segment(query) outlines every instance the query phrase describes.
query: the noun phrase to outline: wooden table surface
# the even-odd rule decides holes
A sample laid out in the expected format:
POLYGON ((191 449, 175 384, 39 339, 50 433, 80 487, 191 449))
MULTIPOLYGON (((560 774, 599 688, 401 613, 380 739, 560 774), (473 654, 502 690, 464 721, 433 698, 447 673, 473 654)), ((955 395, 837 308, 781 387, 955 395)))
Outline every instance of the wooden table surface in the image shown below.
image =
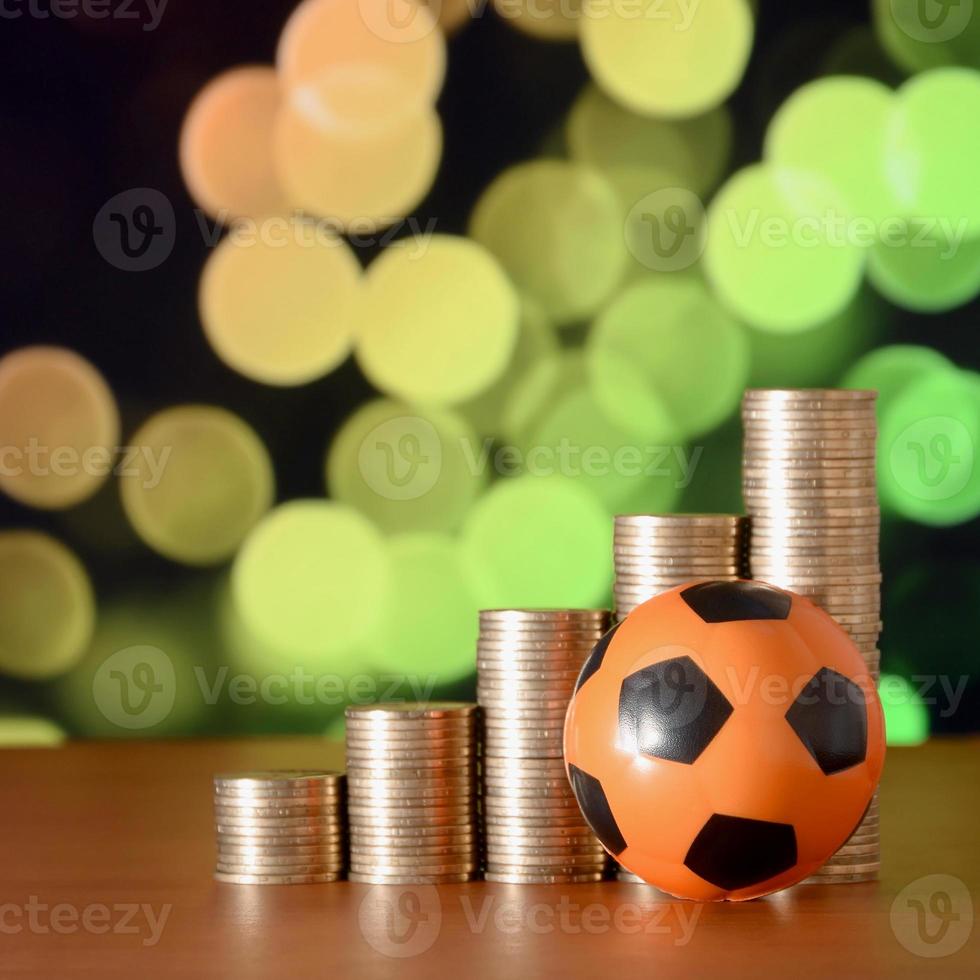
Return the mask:
POLYGON ((980 976, 980 929, 974 928, 974 908, 980 909, 980 739, 936 740, 921 749, 890 750, 882 792, 883 878, 877 885, 802 886, 758 902, 705 905, 673 901, 643 886, 616 884, 524 887, 478 883, 436 888, 380 888, 347 883, 307 886, 237 886, 214 883, 210 776, 215 770, 339 766, 342 746, 310 738, 249 741, 72 744, 62 749, 0 752, 0 977, 150 979, 158 977, 425 978, 516 980, 527 977, 821 977, 980 976))

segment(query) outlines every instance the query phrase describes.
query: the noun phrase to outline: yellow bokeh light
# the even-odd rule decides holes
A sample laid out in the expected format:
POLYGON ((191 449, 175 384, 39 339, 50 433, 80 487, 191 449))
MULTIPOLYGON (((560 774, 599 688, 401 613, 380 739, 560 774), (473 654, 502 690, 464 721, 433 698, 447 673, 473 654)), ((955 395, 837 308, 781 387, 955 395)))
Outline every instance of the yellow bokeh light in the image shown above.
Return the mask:
POLYGON ((446 68, 446 48, 444 36, 431 9, 416 0, 387 0, 383 3, 365 2, 361 0, 305 0, 291 14, 280 36, 277 52, 277 68, 286 90, 310 81, 327 68, 344 64, 379 65, 390 68, 401 77, 403 85, 429 102, 434 102, 442 86, 446 68))
POLYGON ((390 72, 369 70, 366 75, 381 82, 368 88, 342 69, 329 69, 290 92, 275 124, 274 151, 277 172, 289 204, 323 217, 335 219, 346 230, 364 235, 395 223, 414 209, 430 190, 440 163, 443 141, 441 123, 437 112, 426 104, 400 114, 395 107, 404 104, 402 98, 386 99, 383 94, 388 89, 403 95, 397 76, 390 72))
POLYGON ((701 114, 725 101, 738 85, 746 68, 753 42, 754 22, 750 5, 744 0, 704 0, 690 4, 664 4, 657 0, 642 0, 638 3, 611 3, 607 0, 585 0, 580 28, 583 53, 589 69, 600 87, 614 100, 638 113, 668 117, 687 117, 701 114))
POLYGON ((14 715, 10 716, 0 716, 0 748, 35 748, 60 746, 65 740, 66 734, 62 728, 46 718, 23 715, 14 715))
POLYGON ((0 673, 28 679, 45 679, 65 673, 81 658, 91 638, 95 621, 95 598, 89 578, 76 556, 62 544, 45 534, 32 531, 0 531, 0 673))
POLYGON ((183 178, 194 201, 212 216, 221 219, 261 215, 282 210, 285 204, 275 171, 272 148, 274 122, 282 99, 279 81, 273 67, 248 66, 229 70, 209 82, 195 98, 186 115, 180 136, 179 155, 183 178))
POLYGON ((65 348, 39 346, 17 349, 0 360, 0 488, 13 499, 37 508, 60 509, 74 506, 94 494, 112 470, 119 439, 119 416, 113 395, 100 373, 85 359, 65 348))
POLYGON ((353 252, 345 243, 319 227, 301 220, 282 217, 262 222, 256 238, 228 235, 209 258, 202 276, 199 298, 200 314, 208 340, 224 362, 246 377, 272 385, 300 385, 319 378, 339 365, 350 353, 356 302, 359 295, 361 271, 353 252))
POLYGON ((503 172, 486 188, 477 203, 470 220, 470 234, 499 259, 519 289, 540 304, 545 313, 559 326, 572 323, 592 315, 618 284, 626 269, 620 201, 614 189, 599 171, 581 164, 556 160, 540 160, 516 165, 503 172))
POLYGON ((436 234, 421 245, 421 250, 410 243, 391 246, 372 263, 366 275, 358 325, 356 356, 366 375, 381 391, 414 403, 444 405, 458 403, 481 393, 503 374, 516 344, 520 311, 517 294, 495 258, 482 246, 461 237, 436 234))
POLYGON ((341 654, 367 637, 378 621, 379 609, 389 586, 389 561, 383 539, 372 523, 349 507, 322 500, 298 500, 275 508, 255 527, 239 552, 233 567, 232 586, 235 608, 245 626, 259 641, 277 649, 293 650, 309 658, 325 658, 341 654))
POLYGON ((216 564, 231 557, 247 533, 273 503, 274 478, 271 460, 261 440, 243 420, 221 408, 190 405, 167 409, 148 420, 132 438, 133 462, 121 479, 122 502, 129 521, 142 539, 154 550, 171 559, 193 565, 216 564))

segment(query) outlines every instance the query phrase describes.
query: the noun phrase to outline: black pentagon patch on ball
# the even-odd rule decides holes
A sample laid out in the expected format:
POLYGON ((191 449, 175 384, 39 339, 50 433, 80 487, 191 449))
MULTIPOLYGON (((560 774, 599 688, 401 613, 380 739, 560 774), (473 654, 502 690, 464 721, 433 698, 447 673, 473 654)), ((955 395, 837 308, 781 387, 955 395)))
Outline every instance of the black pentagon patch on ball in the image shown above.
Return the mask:
POLYGON ((607 850, 614 855, 618 855, 626 849, 627 844, 613 815, 604 791, 599 780, 573 765, 569 764, 569 775, 572 788, 583 814, 596 835, 607 850))
POLYGON ((589 678, 599 670, 609 646, 621 623, 617 623, 599 640, 584 664, 577 680, 575 690, 576 694, 589 678))
POLYGON ((680 594, 690 608, 705 622, 716 623, 756 620, 784 620, 788 618, 792 603, 791 596, 775 588, 757 582, 738 581, 734 582, 706 582, 689 587, 680 594))
POLYGON ((664 661, 642 669, 625 678, 621 686, 619 704, 619 736, 622 747, 647 756, 690 765, 698 758, 719 731, 732 712, 732 706, 703 670, 688 656, 664 661))
POLYGON ((804 687, 786 714, 787 721, 825 774, 830 775, 857 765, 865 759, 867 746, 867 721, 865 697, 861 688, 848 678, 825 666, 804 687))
POLYGON ((755 885, 791 869, 797 863, 797 843, 793 825, 715 814, 706 823, 693 842, 684 860, 684 865, 703 879, 720 888, 735 890, 755 885))

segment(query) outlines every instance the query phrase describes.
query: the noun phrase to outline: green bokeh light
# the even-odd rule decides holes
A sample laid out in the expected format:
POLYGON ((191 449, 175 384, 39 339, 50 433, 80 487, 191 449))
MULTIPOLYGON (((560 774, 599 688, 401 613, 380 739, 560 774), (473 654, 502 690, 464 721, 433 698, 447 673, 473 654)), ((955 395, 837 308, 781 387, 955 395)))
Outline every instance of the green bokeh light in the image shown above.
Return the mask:
POLYGON ((901 246, 891 246, 881 242, 869 252, 868 278, 879 293, 897 306, 914 312, 939 313, 954 309, 974 299, 980 292, 980 241, 956 243, 920 239, 910 227, 910 232, 901 246))
POLYGON ((61 543, 43 533, 24 530, 10 530, 0 533, 0 673, 27 679, 43 679, 63 674, 80 660, 91 638, 95 620, 95 597, 89 577, 77 557, 61 543))
POLYGON ((366 637, 374 627, 389 584, 389 562, 384 543, 374 525, 350 507, 325 501, 304 500, 287 503, 270 512, 250 534, 234 562, 232 584, 235 606, 245 625, 260 641, 330 662, 331 655, 339 657, 366 637))
POLYGON ((896 63, 910 72, 957 64, 971 66, 980 65, 980 22, 972 2, 923 4, 920 0, 872 0, 872 10, 875 29, 880 42, 896 63))
POLYGON ((443 405, 461 402, 480 394, 502 376, 516 346, 520 311, 517 294, 493 255, 478 244, 456 236, 434 235, 422 245, 402 244, 389 247, 368 268, 358 318, 357 359, 368 378, 385 393, 411 402, 443 405))
POLYGON ((347 419, 332 442, 326 461, 326 481, 330 496, 359 510, 386 532, 453 530, 457 527, 488 477, 481 463, 482 443, 471 426, 453 410, 411 408, 397 402, 382 399, 366 403, 347 419))
POLYGON ((645 0, 638 4, 610 4, 605 0, 584 0, 580 33, 583 55, 591 73, 603 90, 621 104, 637 112, 666 117, 688 117, 698 115, 722 103, 737 86, 745 70, 753 44, 754 22, 751 6, 744 0, 702 0, 696 7, 645 0))
POLYGON ((390 671, 413 678, 421 689, 452 683, 473 673, 479 606, 474 589, 461 557, 458 543, 447 536, 431 534, 415 534, 396 537, 388 543, 392 570, 391 584, 378 626, 368 644, 372 666, 378 671, 390 671))
POLYGON ((896 203, 886 180, 886 139, 896 99, 892 91, 878 81, 856 77, 831 77, 817 80, 799 89, 785 102, 771 122, 766 139, 765 158, 777 167, 815 172, 830 181, 840 193, 851 218, 870 220, 877 229, 886 218, 896 215, 896 203))
POLYGON ((620 200, 622 211, 623 236, 629 257, 624 285, 667 273, 675 275, 692 274, 704 251, 707 234, 707 219, 702 199, 668 173, 632 166, 611 167, 606 173, 620 200))
POLYGON ((975 124, 980 115, 980 72, 962 68, 947 68, 926 72, 911 79, 900 89, 888 146, 890 183, 903 208, 904 217, 916 220, 916 227, 945 244, 956 234, 974 240, 980 238, 980 184, 976 179, 980 161, 980 128, 975 124))
POLYGON ((558 355, 559 348, 557 337, 553 326, 544 314, 539 305, 527 298, 523 298, 518 340, 510 363, 500 379, 480 395, 458 406, 457 411, 482 435, 498 435, 502 430, 502 417, 515 392, 544 359, 558 355))
POLYGON ((980 471, 977 448, 980 444, 980 374, 964 371, 934 371, 908 384, 881 413, 878 472, 882 505, 903 516, 928 525, 956 525, 980 515, 980 471))
POLYGON ((82 661, 54 685, 53 696, 70 731, 88 738, 155 738, 190 735, 203 730, 209 721, 217 721, 215 707, 209 705, 200 684, 201 670, 209 683, 214 679, 208 668, 213 646, 207 623, 201 615, 191 615, 183 594, 162 598, 158 595, 138 595, 116 599, 101 607, 95 633, 82 661))
POLYGON ((551 407, 561 397, 561 393, 582 385, 587 377, 585 359, 581 349, 563 349, 541 358, 513 387, 501 417, 500 434, 506 440, 524 449, 529 448, 534 429, 540 425, 551 407))
POLYGON ((580 164, 554 160, 540 160, 511 167, 498 176, 483 192, 471 216, 470 235, 496 255, 520 290, 530 296, 557 325, 572 323, 593 314, 620 281, 626 268, 626 255, 623 246, 620 204, 615 191, 598 171, 580 164))
POLYGON ((878 688, 885 716, 887 742, 888 746, 914 746, 922 744, 928 740, 930 731, 930 720, 928 710, 915 687, 903 677, 883 673, 880 678, 878 688))
POLYGON ((833 387, 843 372, 858 356, 870 348, 882 331, 882 301, 868 291, 862 291, 855 300, 841 313, 815 328, 801 333, 779 334, 748 328, 747 333, 751 353, 750 388, 833 387))
POLYGON ((597 402, 611 420, 639 437, 668 439, 696 436, 713 429, 737 408, 748 374, 748 346, 743 328, 713 299, 697 277, 662 276, 632 285, 607 307, 597 321, 587 343, 587 361, 591 387, 597 402))
POLYGON ((879 419, 892 403, 908 386, 926 375, 956 370, 954 364, 941 353, 929 347, 914 345, 888 345, 869 352, 852 365, 841 381, 841 387, 858 390, 878 390, 877 408, 879 419))
POLYGON ((151 548, 174 560, 194 565, 216 564, 230 558, 250 529, 272 504, 275 490, 272 462, 262 441, 244 421, 224 409, 208 406, 180 406, 160 412, 147 421, 131 439, 136 451, 129 473, 120 482, 122 503, 132 527, 151 548))
POLYGON ((562 470, 563 478, 580 483, 596 495, 611 516, 630 508, 631 503, 643 494, 656 512, 671 511, 679 496, 678 482, 670 466, 672 459, 663 458, 673 447, 654 448, 646 439, 638 439, 609 419, 586 386, 562 393, 533 432, 527 452, 526 465, 532 473, 535 466, 543 466, 544 472, 534 475, 548 475, 564 452, 567 463, 562 470))
POLYGON ((782 170, 769 165, 755 165, 740 171, 720 189, 709 210, 708 242, 704 258, 706 273, 719 297, 737 315, 756 328, 778 332, 795 332, 814 328, 844 310, 856 294, 862 279, 865 252, 846 233, 846 208, 837 191, 826 180, 808 172, 782 170))
POLYGON ((62 728, 48 719, 24 715, 15 715, 11 716, 0 716, 0 748, 26 748, 55 747, 62 744, 66 738, 66 734, 62 728))
POLYGON ((669 120, 640 115, 617 104, 591 83, 580 93, 569 114, 565 128, 571 158, 607 171, 620 167, 639 168, 666 175, 699 194, 705 194, 714 188, 724 175, 732 152, 733 124, 728 107, 720 106, 702 115, 682 120, 669 120))
POLYGON ((516 607, 545 607, 564 608, 592 606, 606 597, 611 576, 611 528, 607 512, 587 489, 562 478, 541 478, 526 476, 497 483, 473 508, 463 529, 462 546, 464 559, 473 575, 481 608, 516 607))

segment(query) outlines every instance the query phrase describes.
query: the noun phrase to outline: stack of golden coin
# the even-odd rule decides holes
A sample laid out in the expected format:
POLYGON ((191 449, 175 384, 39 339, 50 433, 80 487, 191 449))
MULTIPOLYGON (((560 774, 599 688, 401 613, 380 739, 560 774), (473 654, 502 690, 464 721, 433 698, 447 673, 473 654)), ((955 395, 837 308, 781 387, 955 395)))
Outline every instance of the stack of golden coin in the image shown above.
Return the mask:
MULTIPOLYGON (((806 596, 836 618, 856 643, 873 678, 878 679, 880 657, 878 643, 881 625, 879 542, 880 516, 876 483, 876 392, 851 390, 749 390, 741 407, 744 428, 743 495, 752 526, 749 554, 751 576, 806 596)), ((855 835, 808 881, 826 883, 876 880, 880 867, 877 796, 855 835)))
POLYGON ((638 605, 679 585, 701 579, 736 580, 743 574, 747 523, 744 517, 736 515, 709 515, 675 514, 671 515, 626 515, 615 518, 614 547, 616 616, 620 621, 638 605))
POLYGON ((603 610, 498 610, 481 612, 478 646, 478 699, 484 719, 483 792, 482 801, 486 854, 486 880, 513 883, 568 883, 601 881, 607 865, 605 852, 582 815, 569 784, 563 760, 563 730, 565 714, 581 667, 608 627, 609 613, 603 610))
POLYGON ((219 881, 242 884, 302 884, 340 880, 345 867, 344 820, 344 777, 340 772, 289 770, 219 774, 214 777, 214 803, 218 850, 215 877, 219 881))
MULTIPOLYGON (((620 622, 638 605, 677 586, 700 579, 734 581, 743 575, 748 521, 740 515, 671 514, 667 515, 625 515, 616 517, 614 534, 615 600, 616 617, 620 622)), ((617 871, 617 880, 642 884, 642 879, 620 867, 617 871)))
POLYGON ((346 742, 350 847, 350 881, 380 884, 436 884, 471 881, 479 872, 477 789, 477 706, 466 703, 396 703, 349 707, 346 711, 346 742))

